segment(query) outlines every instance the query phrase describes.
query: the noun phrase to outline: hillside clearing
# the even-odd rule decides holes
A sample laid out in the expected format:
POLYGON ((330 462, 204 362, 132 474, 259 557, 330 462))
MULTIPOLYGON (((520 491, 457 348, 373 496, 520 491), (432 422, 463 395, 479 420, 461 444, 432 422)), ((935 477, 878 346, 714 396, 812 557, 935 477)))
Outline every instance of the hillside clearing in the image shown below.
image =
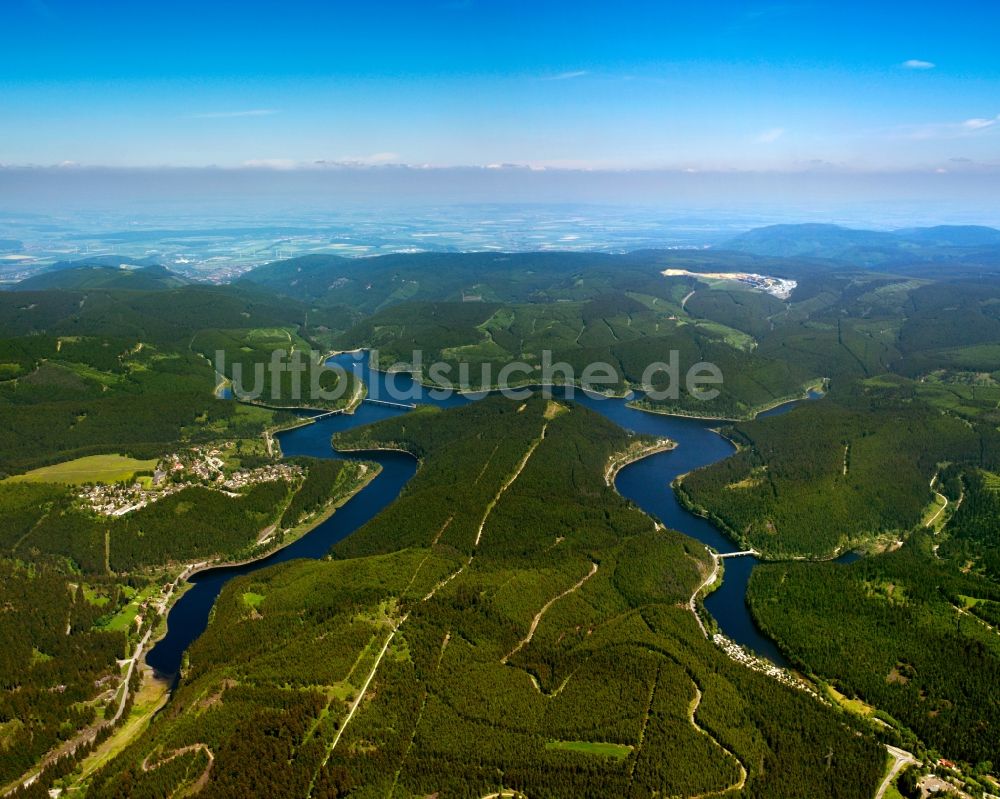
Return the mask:
POLYGON ((24 474, 12 476, 6 482, 62 483, 73 485, 79 485, 87 483, 112 483, 130 481, 138 471, 152 471, 158 463, 156 459, 140 460, 117 454, 87 456, 35 469, 24 474))

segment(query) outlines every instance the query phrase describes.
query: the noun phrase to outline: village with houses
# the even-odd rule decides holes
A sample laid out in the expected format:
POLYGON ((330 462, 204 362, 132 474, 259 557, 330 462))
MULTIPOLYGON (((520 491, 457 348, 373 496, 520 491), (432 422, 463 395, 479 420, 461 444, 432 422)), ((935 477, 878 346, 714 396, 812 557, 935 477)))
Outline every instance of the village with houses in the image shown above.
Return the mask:
POLYGON ((280 480, 291 482, 304 478, 303 469, 298 465, 286 463, 271 463, 254 468, 232 468, 227 461, 226 452, 234 449, 234 442, 226 442, 218 446, 198 447, 165 456, 157 464, 151 476, 138 476, 132 481, 107 484, 88 484, 81 486, 77 498, 96 514, 112 517, 123 516, 192 486, 202 486, 214 489, 235 497, 242 490, 255 484, 280 480))

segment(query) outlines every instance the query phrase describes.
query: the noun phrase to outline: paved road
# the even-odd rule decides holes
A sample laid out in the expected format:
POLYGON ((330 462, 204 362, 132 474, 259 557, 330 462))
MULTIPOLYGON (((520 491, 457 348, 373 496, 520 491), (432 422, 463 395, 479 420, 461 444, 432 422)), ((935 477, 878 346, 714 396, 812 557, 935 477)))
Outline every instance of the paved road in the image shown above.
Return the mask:
MULTIPOLYGON (((104 720, 83 730, 69 740, 49 752, 29 771, 3 793, 4 797, 21 786, 26 787, 34 783, 42 771, 58 759, 74 752, 79 746, 89 743, 95 739, 98 731, 107 726, 114 726, 123 716, 130 692, 130 679, 145 650, 153 631, 152 626, 144 635, 137 645, 132 657, 128 661, 128 668, 121 683, 122 693, 114 716, 109 720, 104 720)), ((180 583, 198 567, 205 564, 190 564, 183 571, 173 582, 157 604, 158 611, 162 615, 168 606, 174 592, 180 583)))
POLYGON ((915 764, 918 762, 910 752, 886 744, 886 749, 894 761, 888 773, 879 788, 874 799, 882 799, 892 781, 902 768, 908 764, 915 764))
POLYGON ((704 636, 708 638, 709 634, 697 612, 696 605, 696 601, 702 590, 709 586, 716 580, 718 573, 720 559, 717 555, 706 547, 712 559, 713 566, 711 571, 702 583, 697 587, 689 600, 689 609, 694 616, 704 636))

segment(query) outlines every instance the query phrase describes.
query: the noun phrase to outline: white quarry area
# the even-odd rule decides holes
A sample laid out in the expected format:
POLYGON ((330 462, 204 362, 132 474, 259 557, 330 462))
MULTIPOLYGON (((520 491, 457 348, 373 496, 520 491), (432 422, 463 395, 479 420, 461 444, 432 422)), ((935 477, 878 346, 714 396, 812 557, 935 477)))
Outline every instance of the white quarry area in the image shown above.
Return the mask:
POLYGON ((797 285, 797 281, 752 273, 738 272, 693 272, 688 270, 671 268, 662 271, 661 274, 667 277, 684 276, 713 280, 731 280, 743 283, 753 288, 764 291, 782 300, 787 300, 797 285))

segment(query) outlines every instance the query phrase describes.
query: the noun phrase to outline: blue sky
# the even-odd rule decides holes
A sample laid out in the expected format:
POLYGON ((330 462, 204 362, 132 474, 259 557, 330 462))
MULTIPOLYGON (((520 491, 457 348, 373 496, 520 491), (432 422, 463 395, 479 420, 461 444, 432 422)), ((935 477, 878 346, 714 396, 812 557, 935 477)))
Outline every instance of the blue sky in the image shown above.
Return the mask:
POLYGON ((591 169, 925 171, 989 170, 1000 164, 1000 4, 989 2, 682 2, 554 2, 511 0, 435 0, 344 2, 245 0, 240 2, 3 0, 4 53, 0 61, 0 164, 147 166, 302 166, 324 161, 445 166, 506 163, 591 169))

